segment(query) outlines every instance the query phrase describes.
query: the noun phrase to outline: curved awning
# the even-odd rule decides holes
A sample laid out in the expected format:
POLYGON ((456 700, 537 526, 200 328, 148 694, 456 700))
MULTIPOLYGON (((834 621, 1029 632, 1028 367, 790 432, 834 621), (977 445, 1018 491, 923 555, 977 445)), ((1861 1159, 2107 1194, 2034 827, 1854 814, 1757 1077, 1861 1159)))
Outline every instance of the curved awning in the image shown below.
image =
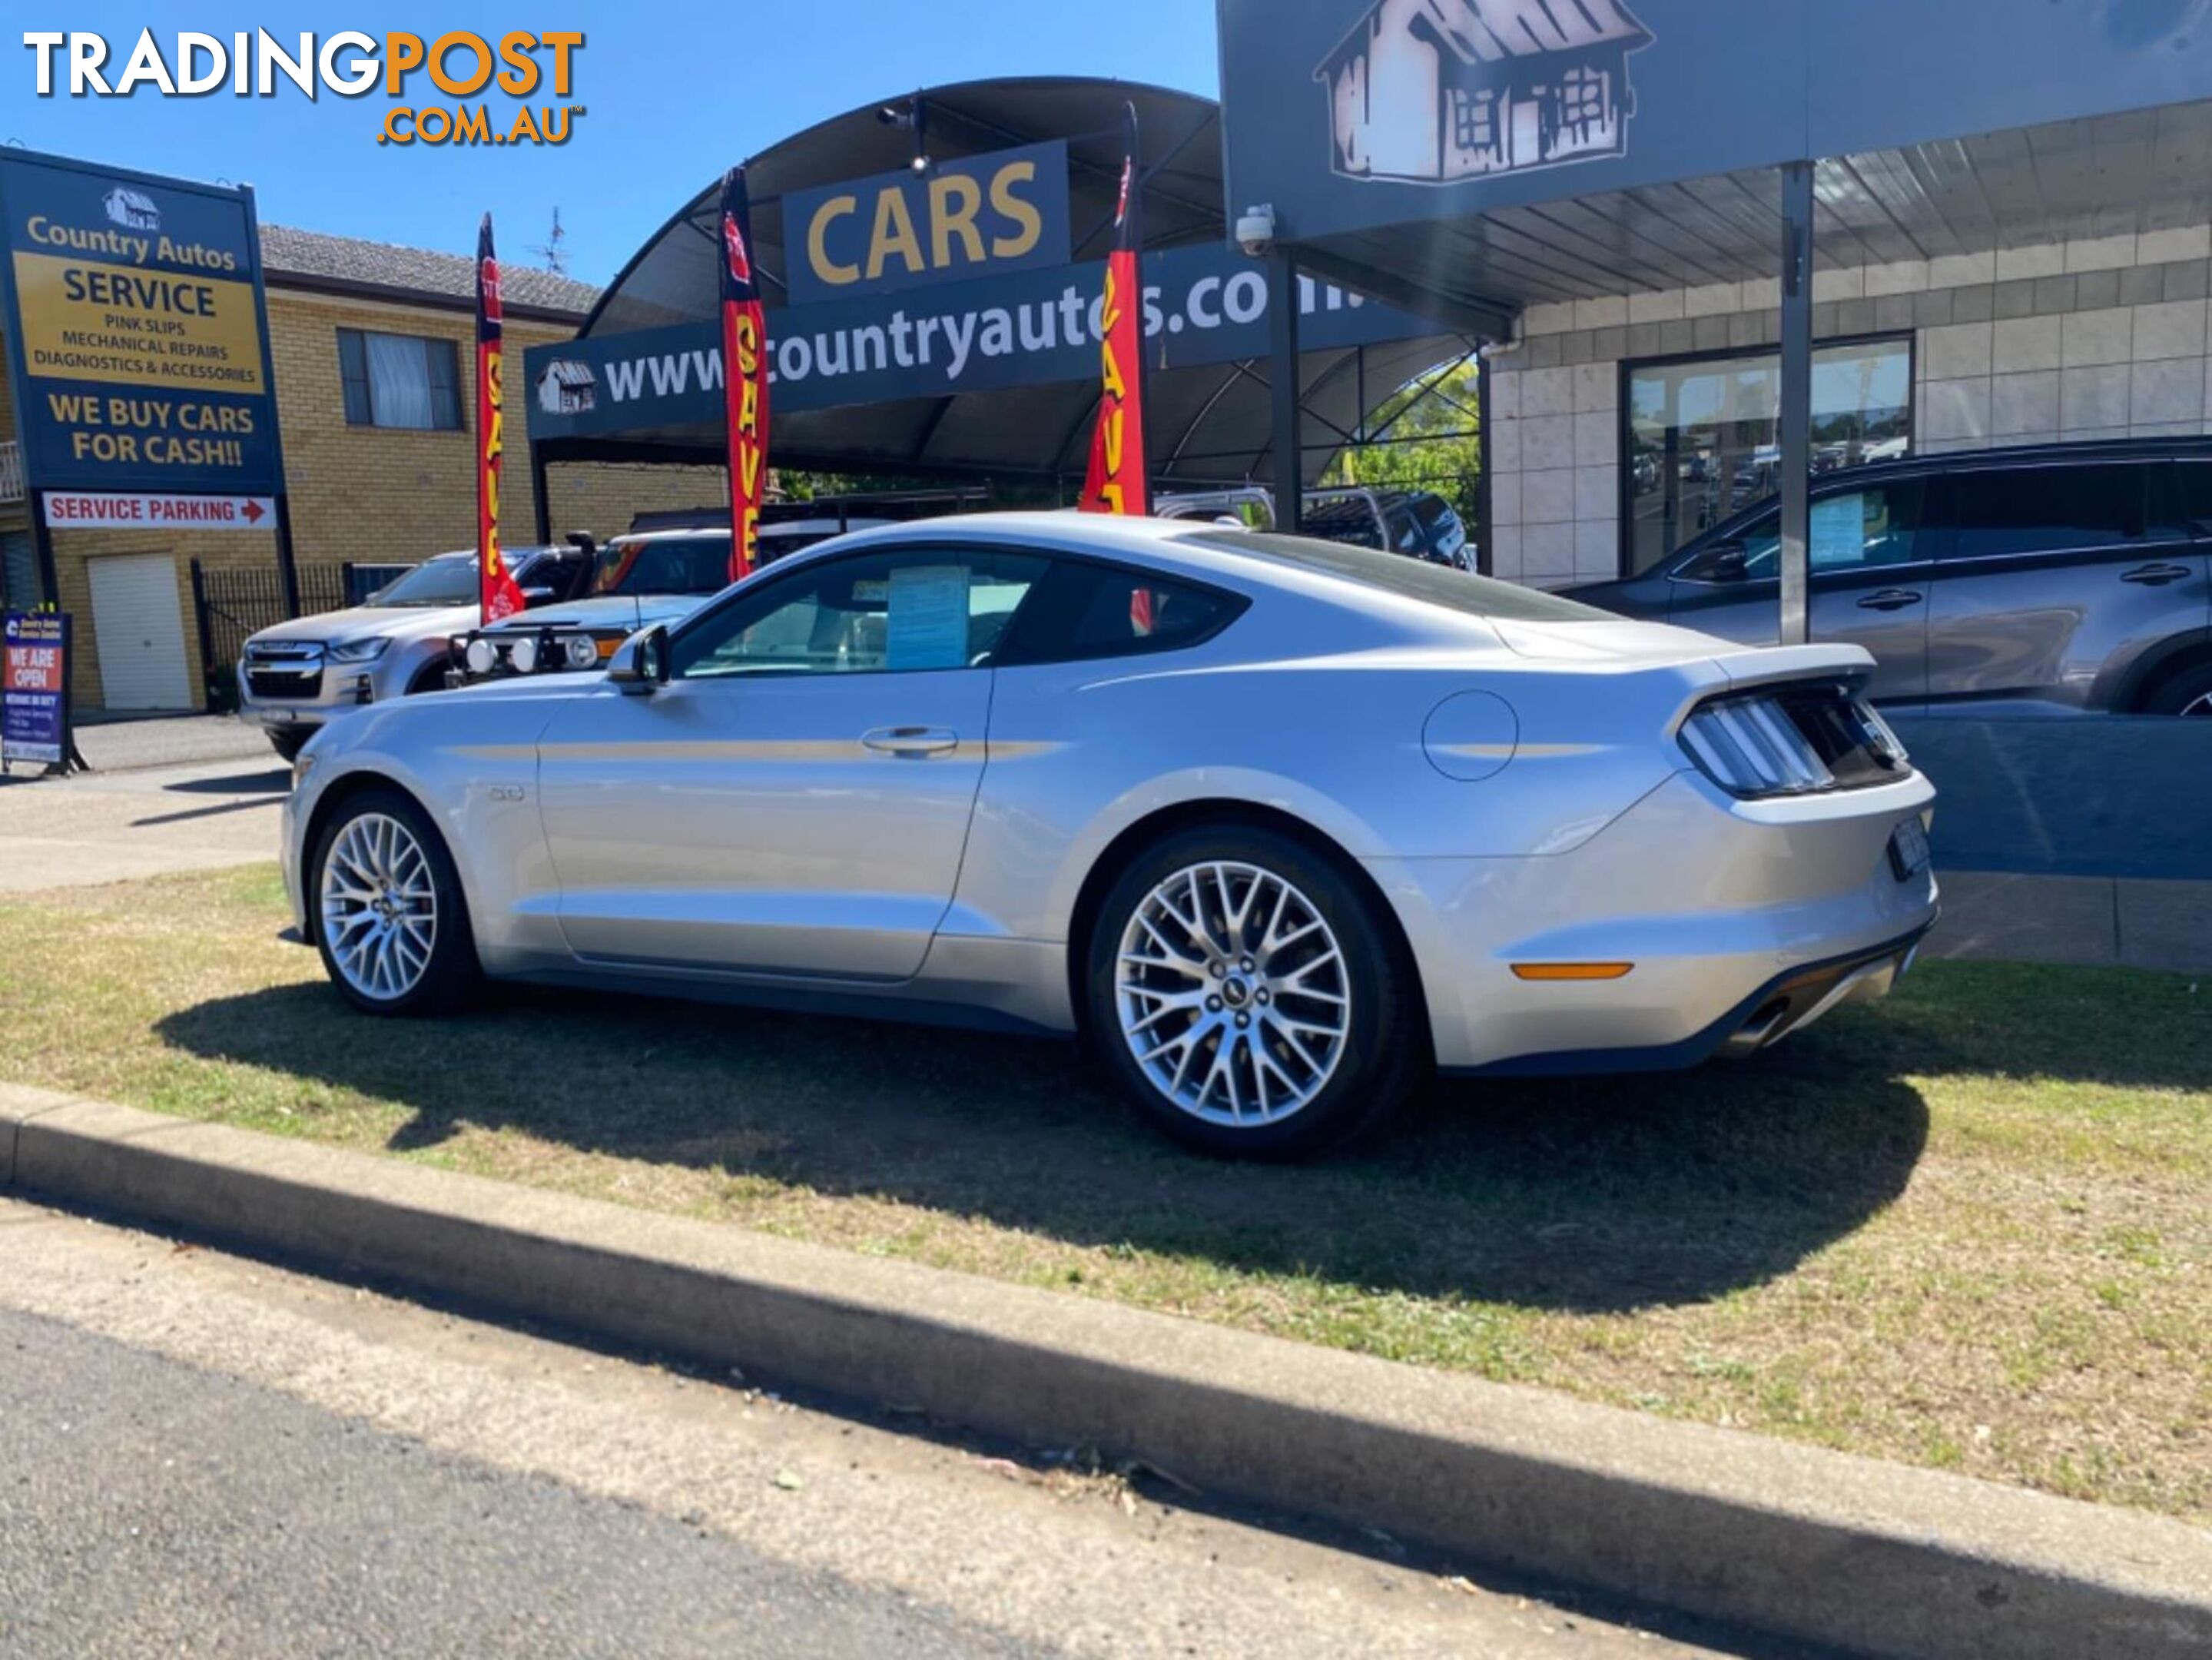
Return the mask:
MULTIPOLYGON (((815 307, 786 307, 787 232, 782 202, 793 193, 903 169, 914 160, 915 132, 884 115, 906 116, 920 100, 927 153, 940 162, 1057 139, 1068 148, 1070 245, 1078 267, 1108 252, 1121 161, 1120 116, 1125 100, 1138 109, 1146 252, 1225 246, 1219 110, 1212 100, 1163 88, 1107 80, 1058 77, 972 82, 863 106, 781 143, 748 161, 756 267, 764 274, 771 337, 809 325, 815 307)), ((1045 478, 1080 473, 1099 389, 1086 375, 1048 383, 818 408, 776 408, 772 453, 779 466, 919 475, 1045 478)), ((1272 408, 1266 361, 1260 356, 1154 370, 1149 380, 1150 431, 1156 477, 1193 483, 1271 479, 1272 408)), ((683 340, 682 330, 712 325, 716 307, 718 177, 702 185, 645 244, 604 294, 578 337, 592 353, 617 351, 623 337, 683 340)), ((1308 477, 1316 477, 1372 405, 1426 368, 1473 350, 1474 337, 1441 326, 1434 332, 1308 351, 1301 369, 1308 477)), ((692 406, 682 417, 547 438, 540 447, 546 459, 721 461, 722 425, 707 407, 692 406)))

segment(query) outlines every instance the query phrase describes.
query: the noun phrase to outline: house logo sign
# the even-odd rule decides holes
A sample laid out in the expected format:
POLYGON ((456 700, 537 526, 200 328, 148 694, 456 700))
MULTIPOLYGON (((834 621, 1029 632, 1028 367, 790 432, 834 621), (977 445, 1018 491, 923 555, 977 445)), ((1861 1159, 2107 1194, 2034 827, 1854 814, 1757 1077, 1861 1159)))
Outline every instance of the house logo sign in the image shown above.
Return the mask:
POLYGON ((590 412, 597 406, 597 377, 587 364, 562 358, 549 363, 536 384, 539 408, 548 414, 569 415, 590 412))
POLYGON ((105 215, 111 222, 123 229, 138 232, 159 232, 161 224, 161 215, 156 204, 143 192, 119 185, 110 190, 102 199, 105 215))
POLYGON ((1656 38, 1621 0, 1379 0, 1315 71, 1328 93, 1333 130, 1333 170, 1346 178, 1438 185, 1624 155, 1636 105, 1629 77, 1629 57, 1653 44, 1656 38))

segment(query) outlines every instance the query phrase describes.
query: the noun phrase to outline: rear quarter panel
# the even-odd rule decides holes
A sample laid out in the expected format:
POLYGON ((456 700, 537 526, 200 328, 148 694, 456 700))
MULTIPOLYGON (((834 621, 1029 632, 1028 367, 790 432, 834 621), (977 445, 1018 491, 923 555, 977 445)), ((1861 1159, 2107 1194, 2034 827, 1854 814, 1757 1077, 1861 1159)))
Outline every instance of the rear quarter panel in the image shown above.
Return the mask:
POLYGON ((1249 664, 1194 654, 999 670, 994 694, 989 756, 948 931, 1062 941, 1084 881, 1112 841, 1147 815, 1200 800, 1258 803, 1303 820, 1358 859, 1534 855, 1571 850, 1687 763, 1665 737, 1671 720, 1695 685, 1726 684, 1712 666, 1565 672, 1520 662, 1501 648, 1488 656, 1384 650, 1334 658, 1249 664), (1510 751, 1497 771, 1474 782, 1445 776, 1424 752, 1424 725, 1448 697, 1486 690, 1512 708, 1510 751))

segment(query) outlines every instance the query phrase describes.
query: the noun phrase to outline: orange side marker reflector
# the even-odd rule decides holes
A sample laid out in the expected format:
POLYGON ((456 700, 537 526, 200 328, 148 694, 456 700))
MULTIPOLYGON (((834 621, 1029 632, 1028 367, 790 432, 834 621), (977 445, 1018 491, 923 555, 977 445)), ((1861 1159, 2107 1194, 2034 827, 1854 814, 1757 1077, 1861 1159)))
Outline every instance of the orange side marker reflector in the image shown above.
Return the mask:
POLYGON ((1583 981, 1607 981, 1620 979, 1631 972, 1634 965, 1630 963, 1537 963, 1512 964, 1512 973, 1520 980, 1534 982, 1583 981))

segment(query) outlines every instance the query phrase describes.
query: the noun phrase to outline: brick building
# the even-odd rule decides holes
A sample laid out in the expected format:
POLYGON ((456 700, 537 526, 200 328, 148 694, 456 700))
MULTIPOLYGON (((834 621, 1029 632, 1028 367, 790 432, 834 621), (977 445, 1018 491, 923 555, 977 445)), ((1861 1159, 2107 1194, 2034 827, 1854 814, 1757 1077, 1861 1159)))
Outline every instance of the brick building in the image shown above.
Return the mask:
MULTIPOLYGON (((297 565, 307 587, 309 571, 353 562, 404 562, 475 543, 473 263, 465 258, 268 225, 261 229, 271 350, 297 565)), ((194 618, 189 563, 276 570, 276 538, 267 528, 252 531, 54 530, 52 540, 58 603, 77 620, 72 691, 79 709, 197 707, 207 684, 194 618), (147 581, 149 558, 167 560, 174 579, 175 617, 147 581), (102 663, 102 602, 118 642, 129 635, 131 659, 102 663)), ((504 272, 508 380, 502 530, 511 545, 532 541, 536 508, 526 448, 532 407, 520 368, 526 347, 571 336, 598 297, 594 288, 540 271, 509 266, 504 272)), ((550 525, 556 539, 580 530, 605 535, 628 526, 634 512, 726 500, 720 470, 577 465, 550 473, 550 525)), ((41 595, 8 380, 0 374, 0 568, 10 605, 34 604, 41 595)))

